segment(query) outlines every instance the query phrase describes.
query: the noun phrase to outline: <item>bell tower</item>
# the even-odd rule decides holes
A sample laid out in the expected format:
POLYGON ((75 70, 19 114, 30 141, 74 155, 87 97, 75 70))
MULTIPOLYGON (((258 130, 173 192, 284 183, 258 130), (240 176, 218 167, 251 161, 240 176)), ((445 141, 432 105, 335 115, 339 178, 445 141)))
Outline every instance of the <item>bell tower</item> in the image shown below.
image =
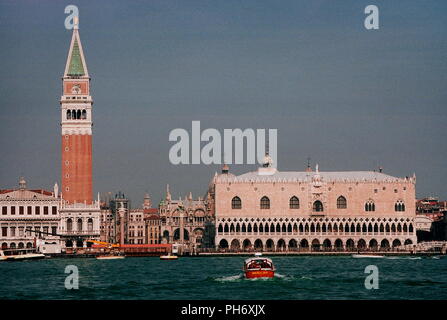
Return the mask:
POLYGON ((71 41, 64 73, 62 80, 63 84, 63 93, 60 101, 61 107, 62 161, 61 180, 63 198, 68 204, 81 203, 91 204, 93 200, 92 196, 92 108, 93 102, 90 93, 90 78, 87 67, 79 34, 79 21, 78 17, 74 17, 74 23, 71 41))

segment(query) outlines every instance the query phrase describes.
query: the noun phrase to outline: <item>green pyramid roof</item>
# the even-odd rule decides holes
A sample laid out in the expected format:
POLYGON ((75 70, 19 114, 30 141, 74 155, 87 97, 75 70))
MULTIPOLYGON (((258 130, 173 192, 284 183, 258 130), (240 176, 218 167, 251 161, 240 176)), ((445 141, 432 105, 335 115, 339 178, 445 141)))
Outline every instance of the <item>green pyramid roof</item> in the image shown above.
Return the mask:
POLYGON ((85 75, 85 72, 81 57, 78 42, 76 38, 75 40, 72 51, 71 58, 68 71, 68 75, 71 76, 81 76, 85 75))

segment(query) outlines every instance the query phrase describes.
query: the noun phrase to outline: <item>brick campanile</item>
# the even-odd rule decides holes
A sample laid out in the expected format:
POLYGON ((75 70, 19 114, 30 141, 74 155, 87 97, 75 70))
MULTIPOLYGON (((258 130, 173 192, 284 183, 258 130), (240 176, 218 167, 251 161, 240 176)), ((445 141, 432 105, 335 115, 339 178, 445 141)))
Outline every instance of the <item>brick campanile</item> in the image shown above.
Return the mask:
POLYGON ((93 200, 92 197, 92 106, 93 102, 90 93, 90 79, 80 39, 78 27, 78 19, 75 18, 71 41, 63 79, 63 94, 60 101, 61 107, 61 124, 62 142, 61 146, 62 160, 61 180, 63 198, 70 204, 77 203, 84 203, 91 204, 93 200))

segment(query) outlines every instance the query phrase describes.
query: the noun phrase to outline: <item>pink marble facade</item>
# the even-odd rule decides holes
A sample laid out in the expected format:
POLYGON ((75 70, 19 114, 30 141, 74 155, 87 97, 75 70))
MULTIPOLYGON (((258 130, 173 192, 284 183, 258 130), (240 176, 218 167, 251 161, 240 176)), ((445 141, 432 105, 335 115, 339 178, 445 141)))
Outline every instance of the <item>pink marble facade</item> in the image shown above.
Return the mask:
POLYGON ((215 176, 214 180, 216 227, 215 243, 218 248, 228 250, 244 249, 249 250, 305 250, 309 247, 321 250, 363 249, 368 250, 386 249, 406 244, 416 244, 416 232, 414 224, 415 212, 415 177, 398 178, 379 172, 280 172, 273 168, 264 167, 257 171, 237 176, 227 173, 215 176), (322 204, 324 210, 317 212, 314 205, 317 200, 322 204), (270 207, 261 209, 261 200, 264 196, 264 207, 270 207), (240 198, 240 209, 238 209, 238 202, 236 197, 240 198), (291 201, 292 196, 298 198, 291 201))

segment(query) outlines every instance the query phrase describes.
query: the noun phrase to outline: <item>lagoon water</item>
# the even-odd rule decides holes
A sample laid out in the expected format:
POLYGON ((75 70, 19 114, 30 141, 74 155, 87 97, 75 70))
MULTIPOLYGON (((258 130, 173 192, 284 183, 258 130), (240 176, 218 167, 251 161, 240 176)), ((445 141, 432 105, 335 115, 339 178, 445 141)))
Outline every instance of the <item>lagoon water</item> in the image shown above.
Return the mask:
POLYGON ((356 259, 346 256, 275 256, 273 260, 277 269, 277 276, 273 279, 260 279, 250 280, 244 279, 241 271, 245 257, 185 257, 175 261, 162 261, 155 257, 135 258, 128 258, 121 260, 98 260, 91 258, 74 258, 68 259, 56 258, 32 261, 8 262, 0 262, 0 299, 293 299, 447 299, 447 257, 390 257, 379 259, 356 259), (66 290, 64 284, 66 276, 64 272, 67 265, 76 265, 79 271, 79 290, 66 290), (367 290, 364 285, 365 279, 368 275, 363 272, 368 265, 376 265, 379 270, 379 290, 367 290))

